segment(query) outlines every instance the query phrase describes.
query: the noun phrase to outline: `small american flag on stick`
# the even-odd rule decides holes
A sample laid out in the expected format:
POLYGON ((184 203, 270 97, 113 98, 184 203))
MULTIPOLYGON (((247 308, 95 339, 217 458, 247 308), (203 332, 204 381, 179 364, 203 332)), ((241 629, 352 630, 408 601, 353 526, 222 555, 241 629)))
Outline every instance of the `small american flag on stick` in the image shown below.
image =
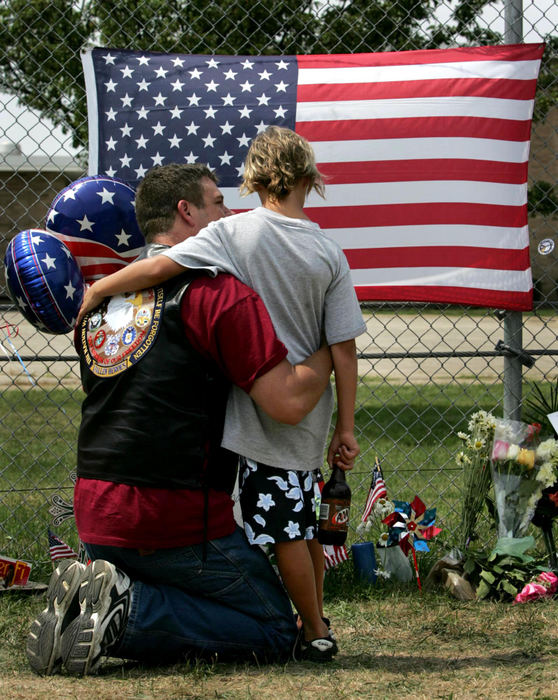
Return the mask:
POLYGON ((49 529, 48 531, 49 549, 50 557, 53 562, 55 562, 61 559, 72 558, 78 558, 78 554, 68 545, 65 543, 49 529))
POLYGON ((326 571, 337 566, 348 559, 348 554, 345 544, 341 545, 323 545, 324 555, 324 568, 326 571))
POLYGON ((363 523, 365 523, 371 512, 375 503, 381 498, 385 498, 387 496, 387 492, 378 457, 376 456, 375 464, 373 472, 372 479, 367 499, 361 519, 363 523))

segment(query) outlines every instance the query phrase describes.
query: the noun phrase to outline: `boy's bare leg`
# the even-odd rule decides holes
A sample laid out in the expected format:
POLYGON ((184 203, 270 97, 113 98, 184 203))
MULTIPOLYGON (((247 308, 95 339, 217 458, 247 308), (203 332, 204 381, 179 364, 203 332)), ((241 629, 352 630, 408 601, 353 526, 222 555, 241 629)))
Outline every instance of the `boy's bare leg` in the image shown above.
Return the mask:
POLYGON ((323 617, 323 593, 324 571, 324 560, 323 547, 316 538, 309 540, 305 540, 311 557, 314 570, 315 585, 318 607, 321 617, 323 617))
POLYGON ((314 564, 306 540, 295 540, 295 541, 275 543, 275 551, 278 567, 286 589, 302 620, 304 627, 304 636, 307 641, 319 638, 328 638, 328 629, 322 619, 321 609, 316 593, 316 580, 314 570, 314 564))

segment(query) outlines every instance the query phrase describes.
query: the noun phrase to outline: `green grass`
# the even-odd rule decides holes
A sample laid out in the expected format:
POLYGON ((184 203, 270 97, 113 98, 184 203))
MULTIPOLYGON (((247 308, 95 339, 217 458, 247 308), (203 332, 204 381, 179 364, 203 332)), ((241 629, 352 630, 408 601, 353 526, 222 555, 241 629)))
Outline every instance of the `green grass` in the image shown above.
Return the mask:
MULTIPOLYGON (((360 380, 357 400, 356 423, 362 453, 348 478, 353 494, 352 518, 349 544, 357 540, 356 531, 368 491, 375 455, 380 458, 390 499, 410 501, 418 494, 429 507, 437 507, 437 525, 444 530, 433 544, 433 556, 455 542, 460 516, 462 486, 460 471, 455 463, 455 456, 460 447, 458 430, 465 430, 471 413, 481 408, 501 415, 500 403, 503 391, 501 384, 465 383, 412 385, 360 380)), ((69 475, 76 467, 76 445, 82 395, 80 390, 14 390, 4 391, 0 398, 0 420, 2 427, 0 446, 0 552, 8 556, 22 558, 33 563, 36 580, 48 571, 47 529, 52 520, 49 510, 54 495, 59 494, 65 501, 71 501, 73 485, 69 475)), ((73 519, 52 529, 73 547, 78 545, 73 519)), ((491 540, 490 520, 485 519, 486 542, 491 540)), ((426 565, 431 558, 424 556, 426 565)))

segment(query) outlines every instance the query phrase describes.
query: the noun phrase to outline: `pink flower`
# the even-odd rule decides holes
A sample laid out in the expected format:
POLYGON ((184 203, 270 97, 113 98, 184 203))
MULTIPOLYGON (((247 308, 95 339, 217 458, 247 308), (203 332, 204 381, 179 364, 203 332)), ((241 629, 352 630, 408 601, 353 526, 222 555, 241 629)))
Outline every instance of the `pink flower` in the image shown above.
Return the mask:
POLYGON ((535 600, 546 597, 551 597, 558 589, 558 577, 552 572, 542 572, 534 582, 528 583, 514 599, 514 603, 523 603, 531 600, 535 600))
POLYGON ((509 445, 510 444, 506 442, 501 440, 495 440, 493 445, 492 458, 494 460, 505 460, 507 456, 509 445))

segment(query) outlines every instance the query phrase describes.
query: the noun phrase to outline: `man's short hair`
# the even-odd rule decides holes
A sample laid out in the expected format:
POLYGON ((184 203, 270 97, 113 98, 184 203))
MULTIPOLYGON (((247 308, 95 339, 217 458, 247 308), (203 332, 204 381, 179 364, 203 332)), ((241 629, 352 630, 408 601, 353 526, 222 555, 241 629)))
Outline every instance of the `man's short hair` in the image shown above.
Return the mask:
POLYGON ((323 179, 316 165, 313 149, 307 140, 288 128, 275 126, 271 126, 254 138, 250 145, 246 159, 243 180, 240 190, 243 195, 265 189, 271 199, 278 201, 286 197, 296 186, 302 178, 309 178, 308 193, 314 188, 321 196, 324 196, 324 188, 323 179))
POLYGON ((202 178, 208 178, 217 183, 216 175, 207 166, 200 164, 171 164, 155 167, 148 171, 138 187, 136 194, 136 218, 140 229, 149 243, 157 234, 168 232, 172 227, 175 219, 179 200, 185 200, 199 208, 204 208, 204 196, 202 178))

